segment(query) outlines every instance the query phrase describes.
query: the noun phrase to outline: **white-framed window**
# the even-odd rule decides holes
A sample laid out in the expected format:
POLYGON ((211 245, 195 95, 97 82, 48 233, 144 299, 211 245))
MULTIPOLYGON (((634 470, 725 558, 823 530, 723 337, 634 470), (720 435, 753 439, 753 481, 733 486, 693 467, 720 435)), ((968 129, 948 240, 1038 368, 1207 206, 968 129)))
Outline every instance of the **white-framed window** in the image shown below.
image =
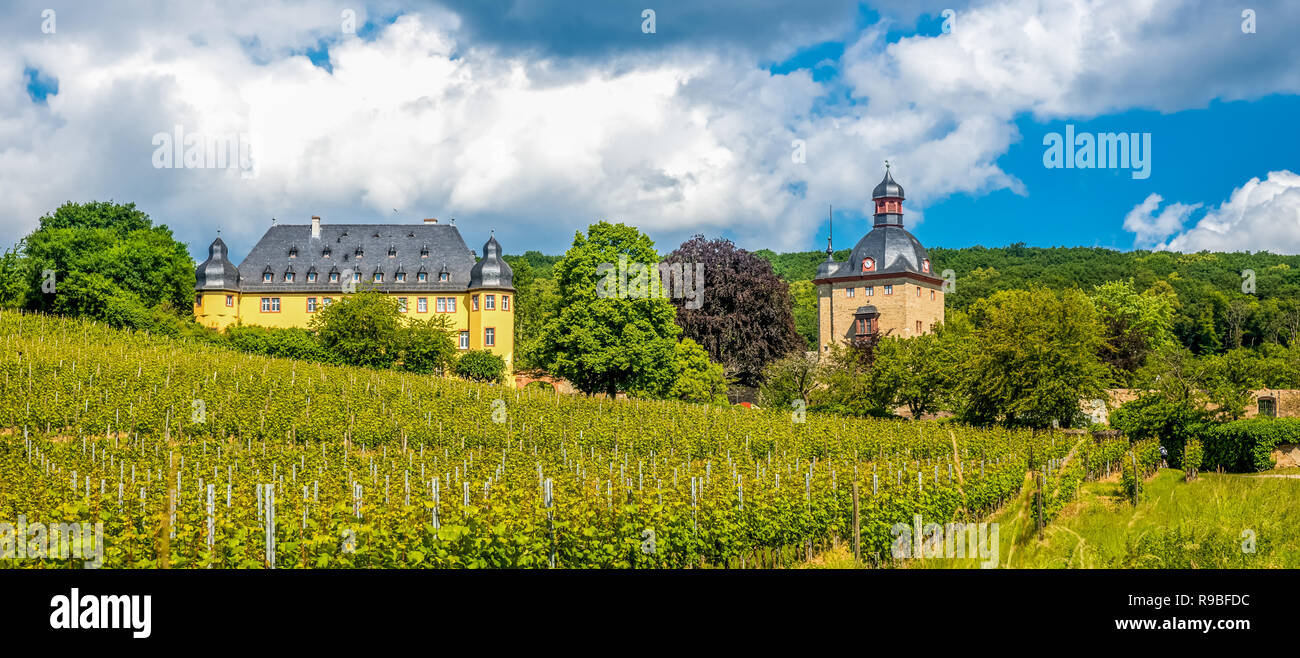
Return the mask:
POLYGON ((873 296, 874 292, 874 287, 870 286, 866 286, 864 289, 864 295, 867 296, 873 296))
POLYGON ((306 301, 306 308, 307 312, 312 313, 317 311, 317 297, 308 297, 306 301))
POLYGON ((265 298, 261 298, 261 312, 280 312, 280 298, 265 298))
POLYGON ((479 295, 476 294, 471 296, 472 308, 473 311, 479 311, 479 295))
POLYGON ((502 311, 510 311, 510 299, 509 295, 502 295, 502 311))
POLYGON ((461 331, 459 338, 459 349, 469 349, 469 331, 461 331))
POLYGON ((446 298, 438 297, 436 300, 436 312, 447 312, 446 298))
POLYGON ((417 300, 417 312, 421 313, 425 313, 428 311, 428 307, 427 298, 423 297, 419 297, 417 300))
POLYGON ((447 312, 456 312, 457 308, 457 303, 455 297, 446 298, 447 302, 447 312))
POLYGON ((407 298, 405 297, 399 297, 398 302, 399 312, 406 313, 408 309, 407 298))
POLYGON ((234 307, 234 295, 226 295, 225 305, 228 307, 234 307))
POLYGON ((855 288, 851 287, 850 288, 846 288, 845 293, 847 298, 853 298, 855 295, 855 288))
POLYGON ((484 329, 484 346, 490 347, 495 345, 495 332, 494 328, 489 327, 484 329))
POLYGON ((330 305, 332 302, 332 298, 330 297, 324 297, 322 300, 322 307, 330 305))
POLYGON ((892 295, 893 293, 893 286, 891 285, 885 285, 884 288, 884 294, 887 295, 892 295))
POLYGON ((486 294, 485 297, 485 310, 495 310, 495 294, 486 294))

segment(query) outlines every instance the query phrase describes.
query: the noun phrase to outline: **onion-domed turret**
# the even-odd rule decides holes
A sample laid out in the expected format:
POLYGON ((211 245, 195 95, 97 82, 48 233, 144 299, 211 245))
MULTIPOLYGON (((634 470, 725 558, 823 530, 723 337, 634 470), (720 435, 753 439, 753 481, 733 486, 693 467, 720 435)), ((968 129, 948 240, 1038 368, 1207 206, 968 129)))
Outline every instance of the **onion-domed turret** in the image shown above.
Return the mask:
POLYGON ((884 177, 881 182, 877 184, 873 190, 872 197, 874 199, 891 198, 904 199, 904 189, 892 178, 888 164, 886 164, 886 172, 884 177))
POLYGON ((209 258, 196 268, 196 290, 237 290, 239 281, 239 270, 228 260, 228 248, 222 239, 218 237, 209 245, 209 258))
POLYGON ((507 262, 502 258, 501 248, 493 234, 483 248, 483 257, 471 268, 469 289, 488 288, 492 289, 513 290, 513 271, 507 262))

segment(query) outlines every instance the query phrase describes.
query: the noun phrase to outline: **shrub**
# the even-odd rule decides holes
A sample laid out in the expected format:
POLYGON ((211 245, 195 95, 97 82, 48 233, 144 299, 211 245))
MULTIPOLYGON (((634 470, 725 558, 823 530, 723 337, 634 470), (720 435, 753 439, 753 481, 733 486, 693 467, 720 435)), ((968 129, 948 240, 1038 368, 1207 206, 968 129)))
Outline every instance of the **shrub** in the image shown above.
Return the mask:
POLYGON ((1209 427, 1206 413, 1186 401, 1172 401, 1157 393, 1146 393, 1135 400, 1122 405, 1111 414, 1110 421, 1115 428, 1120 430, 1133 441, 1156 439, 1168 452, 1168 460, 1171 467, 1181 468, 1183 446, 1190 440, 1200 438, 1209 427))
POLYGON ((1185 450, 1183 456, 1183 468, 1187 480, 1195 479, 1203 457, 1203 445, 1199 439, 1193 439, 1186 444, 1185 450))
POLYGON ((408 371, 427 374, 444 374, 455 364, 457 350, 453 337, 452 326, 446 315, 440 315, 426 320, 412 319, 399 329, 397 336, 402 357, 402 368, 408 371))
POLYGON ((1265 417, 1257 417, 1217 425, 1207 432, 1204 441, 1204 465, 1209 468, 1221 468, 1228 471, 1245 472, 1268 470, 1275 464, 1271 454, 1275 446, 1282 443, 1300 443, 1300 419, 1291 418, 1277 419, 1265 417))
POLYGON ((468 380, 494 383, 503 382, 506 368, 503 358, 487 350, 472 350, 463 354, 456 363, 454 371, 456 375, 468 380))
POLYGON ((319 343, 311 332, 298 328, 277 329, 252 326, 232 326, 226 330, 226 338, 230 345, 239 350, 276 357, 290 358, 328 363, 338 361, 335 357, 319 343))

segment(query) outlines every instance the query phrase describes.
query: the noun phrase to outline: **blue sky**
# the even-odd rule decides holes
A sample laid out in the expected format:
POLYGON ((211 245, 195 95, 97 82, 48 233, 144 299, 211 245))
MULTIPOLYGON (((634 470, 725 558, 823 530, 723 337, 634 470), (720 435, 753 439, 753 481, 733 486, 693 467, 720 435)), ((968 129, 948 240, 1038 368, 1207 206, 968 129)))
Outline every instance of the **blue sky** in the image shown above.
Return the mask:
POLYGON ((666 251, 694 233, 729 237, 745 248, 784 251, 825 248, 827 204, 835 206, 836 247, 849 248, 870 226, 871 192, 888 158, 908 195, 905 221, 929 246, 1065 245, 1300 252, 1300 137, 1291 122, 1300 107, 1299 5, 1281 1, 1254 3, 1248 30, 1241 9, 1194 1, 998 0, 975 2, 808 0, 795 9, 780 0, 656 1, 655 32, 646 32, 642 3, 523 0, 341 3, 237 0, 158 11, 149 0, 124 0, 110 8, 79 1, 57 9, 57 30, 48 28, 41 3, 18 3, 0 27, 0 112, 7 120, 0 127, 0 244, 11 245, 64 200, 131 200, 174 231, 200 260, 218 227, 238 259, 275 218, 282 222, 417 222, 424 217, 456 218, 467 243, 476 248, 493 228, 507 251, 563 252, 575 231, 600 218, 636 224, 666 251), (1043 137, 1069 126, 1081 133, 1151 133, 1151 176, 1134 180, 1125 169, 1047 169, 1043 137), (252 155, 230 167, 160 165, 158 152, 179 130, 202 141, 233 139, 252 155))

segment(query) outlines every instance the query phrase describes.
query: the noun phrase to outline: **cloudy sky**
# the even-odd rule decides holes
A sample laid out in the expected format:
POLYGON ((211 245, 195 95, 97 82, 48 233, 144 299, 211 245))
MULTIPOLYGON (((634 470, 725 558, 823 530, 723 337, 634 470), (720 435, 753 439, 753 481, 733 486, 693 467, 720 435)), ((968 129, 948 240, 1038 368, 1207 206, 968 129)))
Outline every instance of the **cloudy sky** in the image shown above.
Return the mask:
POLYGON ((130 200, 176 232, 200 258, 219 228, 238 259, 272 222, 416 222, 425 217, 453 218, 474 249, 495 229, 507 252, 562 252, 576 231, 599 218, 633 223, 650 233, 664 253, 693 233, 729 237, 750 249, 804 250, 825 248, 828 206, 834 205, 836 247, 849 247, 869 225, 870 194, 888 159, 908 195, 905 220, 927 246, 1075 245, 1132 248, 1300 251, 1300 29, 1300 2, 1250 2, 1250 7, 1192 0, 905 2, 730 0, 447 0, 443 2, 168 1, 0 3, 0 248, 8 248, 63 201, 130 200), (1075 135, 1077 151, 1104 132, 1136 136, 1128 168, 1046 167, 1052 135, 1075 135), (222 144, 235 147, 222 168, 216 153, 222 144))

